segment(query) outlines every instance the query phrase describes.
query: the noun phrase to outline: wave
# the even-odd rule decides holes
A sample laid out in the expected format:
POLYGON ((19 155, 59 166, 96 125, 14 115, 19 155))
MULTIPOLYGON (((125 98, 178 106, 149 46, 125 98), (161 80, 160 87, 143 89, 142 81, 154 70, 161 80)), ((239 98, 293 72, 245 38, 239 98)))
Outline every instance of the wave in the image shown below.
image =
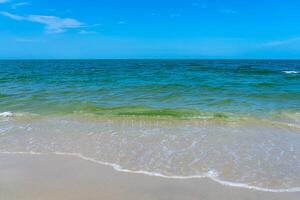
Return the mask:
POLYGON ((102 165, 111 167, 116 171, 125 173, 142 174, 144 175, 158 177, 170 179, 186 179, 184 180, 193 179, 197 179, 206 178, 210 179, 215 182, 220 184, 226 186, 241 188, 259 191, 266 192, 278 193, 295 192, 300 192, 300 187, 286 188, 276 189, 260 187, 255 186, 243 183, 234 182, 222 180, 218 178, 218 174, 215 170, 211 170, 206 173, 202 175, 186 176, 172 176, 166 175, 156 172, 152 172, 140 170, 137 171, 133 170, 126 169, 119 165, 118 164, 100 161, 96 159, 84 156, 84 155, 77 153, 56 152, 52 153, 44 153, 36 152, 30 151, 32 152, 0 152, 0 154, 15 155, 48 155, 50 154, 60 156, 69 156, 76 157, 83 160, 102 165))
POLYGON ((184 109, 160 108, 155 108, 144 106, 119 106, 111 107, 92 105, 78 105, 70 104, 72 105, 57 108, 47 112, 42 112, 42 114, 19 112, 11 112, 9 111, 0 113, 0 118, 26 117, 43 116, 63 116, 67 115, 82 116, 100 117, 104 117, 137 118, 163 118, 170 119, 168 118, 183 119, 217 119, 221 120, 231 118, 230 113, 214 112, 203 112, 194 110, 184 109))
POLYGON ((283 71, 283 73, 288 74, 296 74, 300 73, 299 71, 283 71))
POLYGON ((40 119, 46 117, 72 117, 82 119, 119 119, 142 120, 174 120, 198 120, 221 122, 258 122, 293 128, 300 129, 300 112, 289 112, 291 111, 281 112, 283 111, 270 113, 266 115, 253 115, 250 113, 239 113, 205 112, 188 110, 172 109, 164 108, 156 109, 148 107, 136 106, 121 106, 119 107, 91 107, 86 110, 71 112, 72 113, 65 112, 53 114, 39 114, 26 112, 9 112, 11 111, 0 112, 0 119, 6 121, 13 119, 40 119))
POLYGON ((11 117, 15 115, 11 112, 2 112, 1 114, 0 112, 0 117, 11 117))
POLYGON ((281 122, 252 119, 244 121, 224 122, 189 120, 162 120, 128 119, 99 119, 74 116, 52 117, 47 117, 29 122, 22 119, 8 121, 7 127, 14 126, 13 130, 4 132, 0 139, 0 152, 15 152, 21 154, 49 154, 77 156, 82 159, 110 166, 119 171, 136 173, 167 178, 191 179, 196 178, 209 178, 223 185, 273 192, 295 192, 300 184, 297 180, 298 172, 299 132, 298 128, 289 126, 294 120, 297 125, 298 113, 290 115, 290 120, 281 122), (274 185, 270 177, 274 177, 279 182, 274 185), (229 164, 233 168, 225 170, 229 164), (270 172, 269 167, 273 168, 270 172))
POLYGON ((25 112, 16 112, 6 111, 4 112, 0 112, 0 120, 1 118, 4 119, 19 118, 30 118, 34 117, 41 116, 41 115, 35 113, 25 112))

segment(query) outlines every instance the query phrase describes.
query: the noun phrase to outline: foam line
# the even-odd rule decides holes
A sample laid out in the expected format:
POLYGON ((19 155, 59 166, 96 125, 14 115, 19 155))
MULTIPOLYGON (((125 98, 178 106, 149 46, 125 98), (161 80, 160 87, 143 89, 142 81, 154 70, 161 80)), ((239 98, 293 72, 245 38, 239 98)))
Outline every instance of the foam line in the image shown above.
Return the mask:
POLYGON ((0 117, 12 117, 13 115, 13 113, 11 112, 1 112, 0 115, 0 117))
POLYGON ((127 169, 122 168, 121 166, 117 164, 100 161, 97 160, 93 158, 86 157, 81 154, 77 153, 67 153, 63 152, 45 153, 35 152, 29 151, 31 152, 0 152, 0 154, 17 155, 47 155, 70 156, 80 158, 80 159, 94 163, 112 167, 115 170, 119 172, 137 174, 141 174, 149 176, 153 176, 158 177, 170 179, 187 179, 185 180, 192 179, 207 178, 212 180, 213 181, 222 185, 227 186, 247 189, 265 192, 279 193, 294 192, 300 192, 300 187, 276 189, 259 187, 250 185, 243 183, 238 183, 226 181, 219 179, 217 173, 214 171, 210 171, 207 173, 202 175, 188 176, 169 176, 161 174, 162 173, 143 171, 144 170, 135 171, 127 169))
POLYGON ((284 73, 289 74, 298 74, 300 72, 298 71, 283 71, 284 73))

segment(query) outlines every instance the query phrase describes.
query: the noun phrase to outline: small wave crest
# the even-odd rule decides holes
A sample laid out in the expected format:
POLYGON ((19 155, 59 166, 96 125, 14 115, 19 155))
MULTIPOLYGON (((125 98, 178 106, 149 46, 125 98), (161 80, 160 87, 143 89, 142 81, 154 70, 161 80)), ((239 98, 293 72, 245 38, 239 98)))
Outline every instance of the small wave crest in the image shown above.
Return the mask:
POLYGON ((283 71, 283 73, 288 74, 296 74, 300 73, 299 71, 283 71))
POLYGON ((214 119, 219 120, 223 120, 231 118, 230 114, 221 112, 205 112, 194 110, 182 109, 160 108, 155 108, 144 106, 122 106, 114 107, 92 106, 94 105, 83 108, 82 110, 73 112, 73 114, 78 115, 86 115, 98 117, 105 116, 109 117, 130 118, 158 118, 163 119, 161 118, 171 119, 169 118, 178 119, 206 119, 212 120, 214 119))
POLYGON ((3 118, 8 117, 12 117, 14 114, 11 112, 1 112, 0 115, 0 117, 5 117, 3 118))
POLYGON ((6 111, 4 112, 0 112, 0 120, 1 118, 4 119, 14 118, 17 117, 15 118, 33 117, 38 115, 33 113, 17 112, 6 111))

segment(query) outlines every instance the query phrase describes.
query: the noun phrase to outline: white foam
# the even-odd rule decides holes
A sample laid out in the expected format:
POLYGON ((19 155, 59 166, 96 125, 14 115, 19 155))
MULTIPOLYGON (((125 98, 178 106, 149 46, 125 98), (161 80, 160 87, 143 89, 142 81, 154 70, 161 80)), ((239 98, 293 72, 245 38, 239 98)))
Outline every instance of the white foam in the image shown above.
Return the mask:
POLYGON ((5 118, 3 119, 8 119, 16 117, 18 118, 19 117, 31 117, 38 116, 37 114, 24 112, 14 112, 6 111, 4 112, 0 112, 0 117, 1 119, 5 118))
POLYGON ((158 177, 170 179, 191 179, 208 178, 215 182, 220 184, 226 186, 241 188, 259 191, 266 192, 279 193, 296 192, 300 192, 300 187, 288 188, 276 189, 259 187, 250 185, 243 183, 239 183, 221 180, 218 175, 219 174, 215 170, 211 170, 207 172, 208 173, 202 175, 188 176, 169 176, 161 174, 162 173, 155 172, 141 171, 143 170, 135 171, 131 170, 122 168, 120 165, 96 160, 97 159, 87 157, 82 155, 83 154, 75 153, 67 153, 63 152, 45 153, 35 152, 29 151, 31 152, 0 152, 0 154, 21 155, 50 155, 52 154, 60 156, 71 156, 79 158, 83 160, 103 165, 112 167, 115 170, 120 172, 137 174, 141 174, 149 176, 153 176, 158 177))
POLYGON ((13 115, 13 113, 11 112, 2 112, 1 114, 0 112, 0 117, 12 117, 13 115))
POLYGON ((290 74, 298 74, 300 72, 298 71, 283 71, 283 73, 290 74))

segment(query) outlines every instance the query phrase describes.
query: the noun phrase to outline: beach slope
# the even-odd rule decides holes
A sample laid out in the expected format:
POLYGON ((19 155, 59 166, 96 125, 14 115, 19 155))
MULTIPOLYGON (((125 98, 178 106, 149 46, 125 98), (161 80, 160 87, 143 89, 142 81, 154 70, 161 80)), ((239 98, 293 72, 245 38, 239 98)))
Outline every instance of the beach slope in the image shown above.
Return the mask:
POLYGON ((118 172, 109 167, 82 160, 78 158, 70 156, 48 155, 9 155, 1 154, 0 159, 0 200, 15 200, 19 199, 26 200, 35 200, 39 199, 48 200, 80 200, 84 199, 95 200, 103 199, 116 200, 135 200, 151 200, 155 199, 164 200, 170 199, 174 200, 178 199, 197 200, 195 199, 210 200, 247 200, 278 200, 282 199, 291 200, 297 200, 300 196, 300 192, 280 193, 264 192, 221 185, 208 179, 178 180, 147 176, 143 175, 118 172))

